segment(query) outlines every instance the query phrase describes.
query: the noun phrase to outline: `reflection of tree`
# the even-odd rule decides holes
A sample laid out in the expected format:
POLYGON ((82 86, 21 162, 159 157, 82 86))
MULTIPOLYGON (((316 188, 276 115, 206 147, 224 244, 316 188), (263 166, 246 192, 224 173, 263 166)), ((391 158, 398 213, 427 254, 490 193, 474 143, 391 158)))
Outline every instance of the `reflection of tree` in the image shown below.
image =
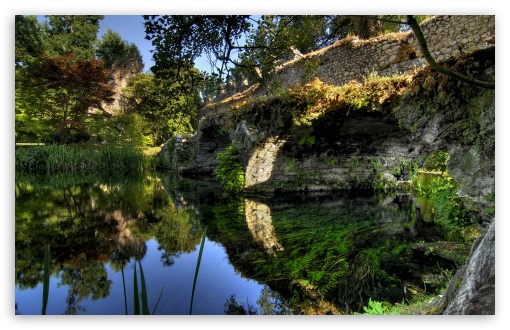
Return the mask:
POLYGON ((88 262, 82 267, 78 268, 72 265, 65 265, 62 270, 61 277, 61 281, 58 285, 58 287, 65 285, 67 285, 69 289, 66 301, 68 304, 65 314, 75 314, 81 310, 85 311, 85 309, 77 304, 90 296, 92 300, 102 299, 108 297, 112 281, 107 279, 107 272, 104 264, 93 259, 92 261, 88 262))
POLYGON ((227 299, 224 305, 224 311, 226 315, 257 315, 257 310, 254 306, 250 305, 247 301, 247 306, 243 306, 245 304, 239 305, 234 294, 232 294, 229 299, 227 299))
POLYGON ((17 262, 17 275, 16 282, 20 289, 33 288, 42 282, 43 246, 49 242, 51 246, 51 265, 52 273, 61 275, 61 285, 69 285, 66 314, 76 314, 84 310, 78 303, 90 297, 94 300, 105 298, 109 294, 111 282, 107 277, 105 265, 109 262, 112 269, 121 272, 132 258, 141 259, 146 254, 147 248, 146 241, 154 237, 160 244, 158 248, 162 253, 162 260, 165 265, 171 265, 179 254, 193 251, 200 240, 203 230, 199 217, 194 209, 176 207, 171 197, 164 189, 159 177, 147 175, 143 177, 127 178, 61 178, 62 180, 47 177, 42 180, 38 177, 17 178, 16 183, 15 239, 17 262))
POLYGON ((57 269, 63 264, 72 264, 79 268, 85 266, 79 256, 85 255, 88 260, 97 260, 103 263, 107 263, 113 252, 119 250, 117 243, 123 243, 124 255, 129 254, 139 256, 144 255, 146 250, 145 240, 130 239, 131 235, 128 225, 134 221, 133 215, 137 216, 143 213, 144 209, 149 207, 152 194, 148 197, 144 194, 148 188, 153 191, 155 184, 152 180, 125 180, 127 178, 111 179, 107 184, 95 177, 87 179, 51 178, 47 177, 42 179, 35 177, 17 178, 16 186, 15 241, 19 275, 17 280, 20 288, 35 287, 42 279, 41 269, 42 261, 42 248, 48 241, 51 245, 53 269, 57 269), (139 202, 135 204, 126 203, 126 200, 139 202))
POLYGON ((277 292, 272 290, 266 285, 264 285, 259 298, 257 302, 260 307, 260 314, 265 315, 293 315, 292 310, 288 302, 281 297, 277 292))
POLYGON ((181 253, 188 253, 195 250, 195 248, 200 241, 203 231, 199 218, 193 209, 178 208, 172 203, 166 207, 157 209, 155 214, 161 221, 156 224, 152 225, 151 231, 159 244, 158 250, 162 251, 161 260, 165 266, 170 266, 174 264, 174 258, 178 258, 181 253))

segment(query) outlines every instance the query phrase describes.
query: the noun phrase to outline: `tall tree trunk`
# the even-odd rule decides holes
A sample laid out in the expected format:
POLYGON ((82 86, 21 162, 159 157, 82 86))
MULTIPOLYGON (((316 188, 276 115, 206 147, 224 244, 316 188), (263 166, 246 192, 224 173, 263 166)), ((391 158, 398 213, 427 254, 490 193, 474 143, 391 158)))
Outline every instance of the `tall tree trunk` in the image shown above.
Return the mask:
POLYGON ((364 17, 360 16, 351 16, 349 17, 356 31, 356 35, 361 39, 369 39, 371 36, 371 31, 375 21, 373 18, 364 17))

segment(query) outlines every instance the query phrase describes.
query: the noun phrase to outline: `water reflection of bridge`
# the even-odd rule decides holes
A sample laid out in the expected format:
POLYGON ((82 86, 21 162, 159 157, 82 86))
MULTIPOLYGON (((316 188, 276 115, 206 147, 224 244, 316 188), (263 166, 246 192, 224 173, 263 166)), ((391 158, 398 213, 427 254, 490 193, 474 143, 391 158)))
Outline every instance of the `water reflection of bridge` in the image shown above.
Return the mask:
POLYGON ((254 239, 254 241, 261 245, 268 253, 273 254, 278 251, 283 251, 283 246, 277 240, 272 222, 271 210, 268 205, 249 199, 244 199, 246 221, 249 229, 254 239))

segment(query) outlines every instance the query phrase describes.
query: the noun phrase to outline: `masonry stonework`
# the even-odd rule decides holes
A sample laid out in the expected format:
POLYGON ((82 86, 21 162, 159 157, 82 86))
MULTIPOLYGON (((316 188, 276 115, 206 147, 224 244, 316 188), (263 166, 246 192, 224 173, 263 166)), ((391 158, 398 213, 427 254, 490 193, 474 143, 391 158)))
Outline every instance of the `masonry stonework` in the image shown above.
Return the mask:
MULTIPOLYGON (((422 67, 427 64, 420 49, 414 33, 410 32, 395 33, 364 40, 353 38, 343 39, 327 47, 296 58, 285 63, 276 69, 274 79, 264 88, 254 85, 246 91, 246 84, 237 90, 231 86, 230 91, 222 94, 211 107, 228 107, 234 103, 249 97, 258 97, 293 87, 298 83, 302 84, 310 82, 317 78, 325 83, 339 86, 354 80, 362 82, 363 78, 371 73, 388 76, 398 73, 405 73, 422 67)), ((421 27, 432 55, 438 62, 480 49, 491 47, 495 46, 495 15, 444 15, 435 17, 423 23, 421 27)))

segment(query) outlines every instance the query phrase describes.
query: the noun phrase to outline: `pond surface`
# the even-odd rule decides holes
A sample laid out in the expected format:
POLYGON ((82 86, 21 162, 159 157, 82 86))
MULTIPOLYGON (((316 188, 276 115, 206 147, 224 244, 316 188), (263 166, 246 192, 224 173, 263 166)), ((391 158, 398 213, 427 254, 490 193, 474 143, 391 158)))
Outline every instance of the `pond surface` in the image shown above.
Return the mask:
POLYGON ((424 220, 419 209, 408 194, 382 197, 345 194, 305 194, 272 197, 227 195, 214 182, 206 180, 178 179, 162 173, 151 173, 141 176, 104 177, 82 176, 71 177, 25 176, 16 178, 15 231, 16 273, 15 293, 16 315, 60 314, 136 314, 137 302, 143 307, 144 297, 150 314, 178 315, 245 314, 344 314, 362 310, 368 299, 402 302, 411 291, 435 290, 433 283, 424 284, 424 276, 455 266, 417 254, 411 247, 413 243, 439 241, 432 225, 424 220), (43 312, 44 274, 44 250, 48 244, 50 249, 47 306, 43 312))

